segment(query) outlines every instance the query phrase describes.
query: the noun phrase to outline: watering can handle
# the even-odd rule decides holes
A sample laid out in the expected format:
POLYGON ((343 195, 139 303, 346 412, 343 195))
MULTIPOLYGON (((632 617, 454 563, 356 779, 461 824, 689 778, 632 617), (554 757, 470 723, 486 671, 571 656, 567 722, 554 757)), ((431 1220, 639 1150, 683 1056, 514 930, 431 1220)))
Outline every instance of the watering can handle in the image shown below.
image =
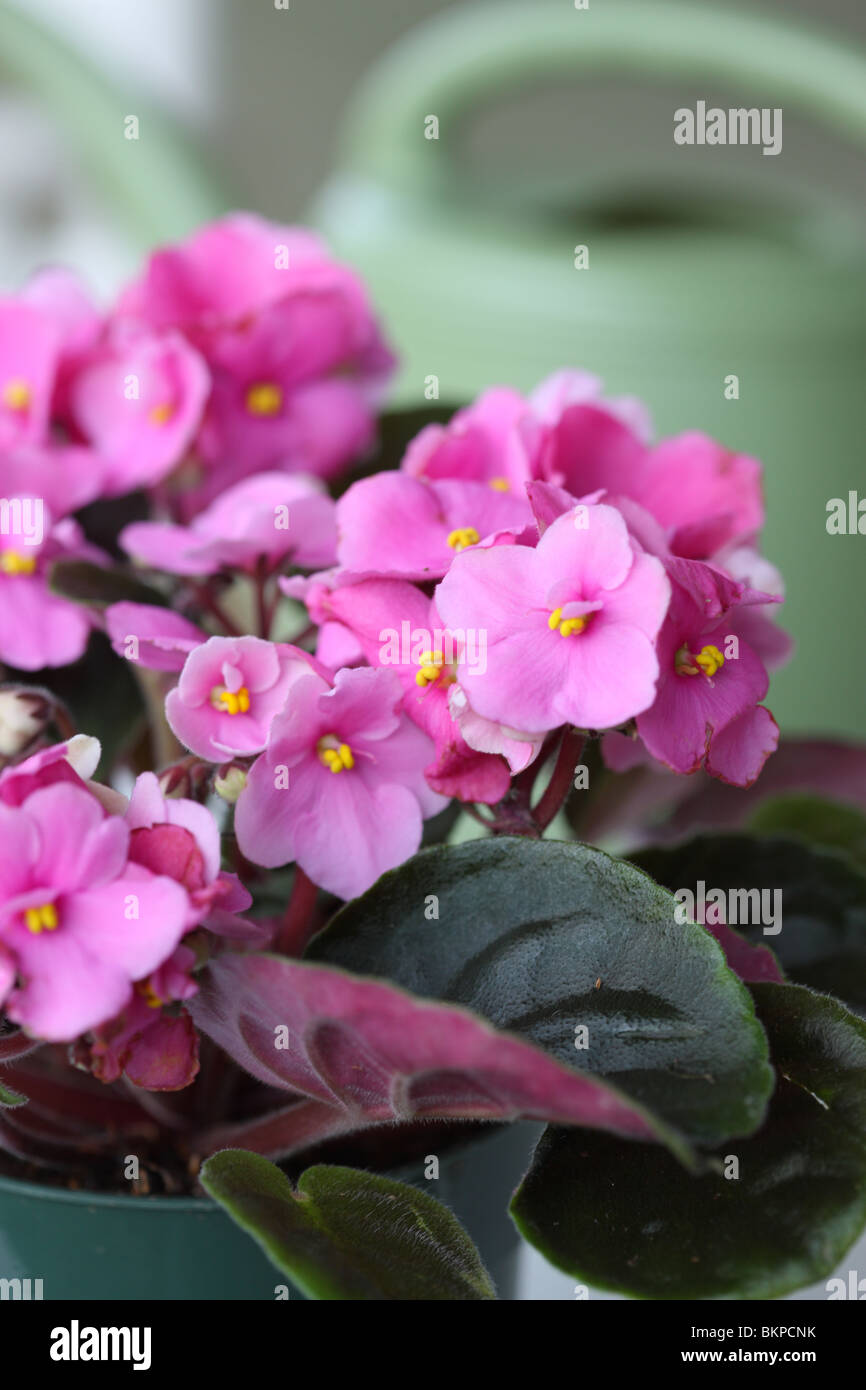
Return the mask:
POLYGON ((866 55, 822 31, 787 21, 712 9, 698 10, 662 0, 589 0, 589 9, 575 9, 564 0, 522 0, 518 3, 476 4, 447 12, 410 32, 389 51, 364 83, 348 118, 344 161, 350 170, 396 187, 430 189, 450 181, 454 128, 461 118, 488 97, 540 77, 612 73, 722 81, 746 93, 754 106, 763 93, 776 107, 787 102, 800 111, 812 112, 837 133, 866 145, 866 55), (441 140, 424 140, 425 121, 433 114, 439 119, 441 140))
POLYGON ((133 110, 140 113, 144 137, 138 146, 130 146, 122 133, 128 98, 115 91, 99 72, 47 28, 0 1, 0 59, 4 76, 8 74, 52 112, 112 209, 125 218, 132 241, 147 249, 154 241, 174 239, 225 210, 227 202, 216 180, 203 168, 200 156, 167 121, 133 101, 133 110))

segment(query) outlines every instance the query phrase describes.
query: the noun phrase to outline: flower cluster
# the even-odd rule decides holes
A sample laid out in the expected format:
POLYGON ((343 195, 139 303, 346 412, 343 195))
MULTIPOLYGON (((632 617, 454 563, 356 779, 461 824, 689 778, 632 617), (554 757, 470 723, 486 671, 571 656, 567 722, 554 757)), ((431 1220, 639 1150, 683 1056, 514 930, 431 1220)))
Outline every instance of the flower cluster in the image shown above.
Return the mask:
POLYGON ((424 821, 457 800, 496 828, 520 813, 539 834, 558 806, 532 820, 531 785, 565 736, 598 737, 608 769, 645 764, 749 786, 776 745, 779 731, 764 705, 770 667, 788 653, 773 617, 782 583, 757 548, 763 517, 759 463, 694 432, 653 444, 644 408, 632 400, 607 400, 594 376, 562 370, 527 396, 500 387, 415 436, 398 465, 362 476, 334 499, 327 481, 374 446, 376 403, 393 363, 359 281, 307 233, 236 214, 155 255, 108 316, 97 313, 71 277, 51 271, 0 306, 0 660, 25 671, 75 661, 97 625, 164 701, 165 729, 189 755, 161 775, 139 773, 127 798, 96 783, 93 743, 74 740, 45 747, 0 775, 0 989, 7 1017, 41 1039, 74 1041, 76 1059, 106 1081, 123 1073, 144 1088, 184 1086, 196 1071, 196 1035, 183 1004, 195 991, 195 969, 212 951, 260 940, 263 929, 243 918, 250 894, 221 867, 219 818, 233 802, 238 869, 287 866, 338 898, 351 899, 419 849, 424 821), (89 541, 77 513, 90 502, 144 490, 150 517, 124 525, 118 547, 155 587, 154 603, 121 600, 93 613, 50 589, 51 567, 59 557, 115 564, 89 541))
MULTIPOLYGON (((225 498, 186 535, 159 530, 129 535, 142 557, 176 573, 208 572, 222 563, 242 563, 243 547, 233 546, 232 514, 236 504, 252 526, 251 513, 277 500, 297 506, 297 526, 304 514, 300 499, 306 496, 309 534, 292 544, 300 564, 322 563, 330 520, 314 478, 296 479, 282 496, 277 473, 328 477, 368 447, 374 435, 374 407, 392 364, 357 276, 333 261, 313 235, 244 214, 230 216, 202 230, 186 246, 159 250, 109 314, 98 312, 77 280, 65 271, 39 273, 18 296, 0 299, 0 660, 25 671, 70 663, 82 655, 92 626, 85 614, 49 591, 50 566, 60 557, 105 562, 70 514, 98 498, 114 497, 141 488, 159 490, 177 520, 189 521, 233 485, 258 473, 238 499, 225 498)), ((266 555, 279 554, 281 541, 272 531, 262 548, 266 555)))
POLYGON ((200 957, 202 935, 261 943, 262 931, 239 915, 252 901, 236 877, 221 870, 219 831, 209 811, 195 801, 164 797, 153 772, 141 774, 127 799, 91 780, 101 752, 95 740, 80 735, 65 744, 53 745, 0 774, 0 1000, 7 1017, 35 1036, 51 1041, 70 1041, 87 1034, 92 1070, 106 1081, 125 1073, 142 1086, 173 1090, 189 1083, 197 1069, 197 1038, 181 1003, 197 991, 191 972, 200 957), (183 941, 200 928, 198 953, 183 941))

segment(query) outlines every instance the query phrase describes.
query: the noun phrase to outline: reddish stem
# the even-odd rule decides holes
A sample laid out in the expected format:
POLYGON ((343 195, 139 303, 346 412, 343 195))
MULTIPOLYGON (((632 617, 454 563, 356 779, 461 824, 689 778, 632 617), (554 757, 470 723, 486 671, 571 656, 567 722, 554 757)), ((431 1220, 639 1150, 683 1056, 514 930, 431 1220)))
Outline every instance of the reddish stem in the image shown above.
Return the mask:
POLYGON ((213 616, 220 624, 227 635, 238 637, 243 635, 241 631, 225 611, 205 584, 193 584, 192 588, 196 598, 202 608, 213 616))
POLYGON ((584 745, 584 736, 573 729, 567 729, 563 735, 550 781, 532 813, 534 821, 540 831, 546 829, 564 804, 572 785, 574 769, 580 758, 584 745))
POLYGON ((53 703, 53 720, 63 741, 71 739, 78 731, 76 726, 66 706, 59 700, 55 699, 53 703))
POLYGON ((313 932, 315 924, 315 911, 318 889, 300 867, 296 865, 293 885, 288 905, 275 939, 273 948, 276 952, 292 957, 300 957, 313 932))
POLYGON ((266 589, 268 574, 268 562, 266 556, 261 556, 257 559, 254 578, 256 601, 258 635, 263 639, 268 640, 270 633, 273 613, 268 604, 266 596, 266 589))

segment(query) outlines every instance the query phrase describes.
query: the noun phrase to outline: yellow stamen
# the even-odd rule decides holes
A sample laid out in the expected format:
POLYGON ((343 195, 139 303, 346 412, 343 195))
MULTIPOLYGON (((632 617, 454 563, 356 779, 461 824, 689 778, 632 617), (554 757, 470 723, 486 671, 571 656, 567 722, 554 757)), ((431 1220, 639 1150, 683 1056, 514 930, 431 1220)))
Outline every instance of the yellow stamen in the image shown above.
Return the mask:
POLYGON ((705 645, 698 654, 692 654, 689 650, 688 645, 684 644, 677 652, 675 656, 675 670, 678 675, 686 675, 693 676, 702 673, 710 679, 723 666, 725 658, 719 649, 713 645, 705 645))
POLYGON ((3 404, 12 411, 23 412, 29 408, 32 398, 32 392, 28 383, 22 379, 16 378, 7 382, 3 388, 2 395, 3 404))
POLYGON ((26 927, 31 933, 38 934, 45 930, 52 931, 56 929, 59 923, 56 908, 53 903, 46 903, 39 907, 27 909, 24 914, 26 927))
POLYGON ((563 620, 561 606, 551 612, 548 619, 548 626, 551 631, 559 631, 560 635, 566 637, 582 633, 588 625, 591 614, 578 616, 563 620))
POLYGON ((334 774, 338 774, 345 770, 350 770, 354 768, 355 762, 353 754, 349 745, 343 742, 338 742, 334 736, 328 735, 318 741, 317 750, 320 762, 334 774))
POLYGON ((215 687, 211 692, 211 703, 214 708, 223 710, 232 716, 249 711, 251 702, 248 687, 242 686, 234 693, 223 687, 215 687))
POLYGON ((703 647, 700 653, 694 658, 695 662, 708 677, 712 677, 724 664, 724 656, 716 646, 709 645, 703 647))
POLYGON ((164 1002, 158 995, 148 980, 136 982, 134 989, 146 1003, 149 1008, 160 1008, 164 1002))
POLYGON ((150 422, 156 425, 164 425, 174 416, 174 408, 172 404, 168 402, 163 402, 152 407, 148 413, 148 418, 150 422))
POLYGON ((431 663, 422 666, 416 674, 415 681, 418 686, 422 688, 436 683, 441 673, 441 668, 431 663))
POLYGON ((252 386, 247 391, 245 401, 246 407, 250 414, 261 416, 272 416, 277 414, 282 407, 283 399, 282 389, 275 383, 262 382, 252 386))
POLYGON ((494 477, 489 480, 489 486, 494 490, 500 492, 506 492, 510 491, 510 483, 508 479, 504 477, 494 477))
POLYGON ((415 681, 418 686, 422 688, 436 683, 444 671, 444 655, 440 650, 421 653, 419 665, 420 669, 416 674, 415 681))
POLYGON ((474 527, 468 526, 453 530, 449 535, 447 539, 447 543, 449 547, 458 551, 478 543, 480 539, 479 533, 474 527))
POLYGON ((9 575, 32 574, 36 569, 36 559, 31 556, 26 556, 14 550, 0 552, 0 571, 9 575))

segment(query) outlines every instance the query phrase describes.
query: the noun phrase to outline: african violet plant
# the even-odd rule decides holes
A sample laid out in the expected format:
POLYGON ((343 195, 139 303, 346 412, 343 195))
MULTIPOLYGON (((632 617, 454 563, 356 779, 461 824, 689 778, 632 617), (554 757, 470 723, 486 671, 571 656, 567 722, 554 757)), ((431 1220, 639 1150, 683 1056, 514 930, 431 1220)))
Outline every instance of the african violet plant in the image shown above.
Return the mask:
POLYGON ((95 310, 73 276, 47 271, 0 305, 0 738, 0 1038, 3 1172, 86 1189, 123 1189, 123 1155, 140 1156, 136 1193, 194 1191, 199 1180, 312 1298, 493 1298, 479 1253, 429 1184, 408 1185, 387 1174, 422 1123, 423 1148, 522 1117, 547 1125, 511 1207, 516 1226, 558 1266, 591 1283, 651 1298, 776 1296, 828 1273, 866 1222, 866 1037, 864 752, 834 745, 785 743, 762 699, 790 644, 775 620, 782 581, 757 548, 763 517, 759 463, 692 432, 654 444, 638 402, 604 399, 596 378, 564 369, 528 396, 497 387, 467 407, 376 417, 393 362, 359 281, 307 233, 239 214, 155 254, 107 316, 95 310))

